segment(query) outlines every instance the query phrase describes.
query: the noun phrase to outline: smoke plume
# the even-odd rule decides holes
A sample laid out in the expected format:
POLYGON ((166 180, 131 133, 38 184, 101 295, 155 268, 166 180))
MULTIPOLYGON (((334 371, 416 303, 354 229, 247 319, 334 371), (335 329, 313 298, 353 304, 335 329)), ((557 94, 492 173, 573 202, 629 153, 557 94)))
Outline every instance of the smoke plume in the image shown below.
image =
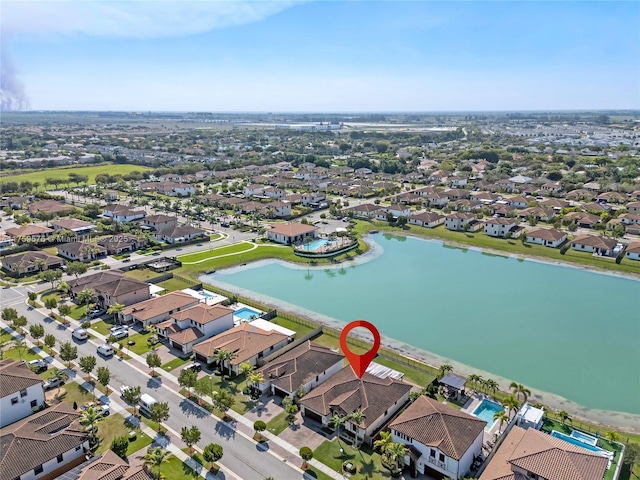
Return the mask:
POLYGON ((0 72, 0 111, 17 111, 29 109, 29 100, 25 93, 24 85, 18 77, 12 60, 6 46, 7 42, 5 37, 1 41, 0 72))

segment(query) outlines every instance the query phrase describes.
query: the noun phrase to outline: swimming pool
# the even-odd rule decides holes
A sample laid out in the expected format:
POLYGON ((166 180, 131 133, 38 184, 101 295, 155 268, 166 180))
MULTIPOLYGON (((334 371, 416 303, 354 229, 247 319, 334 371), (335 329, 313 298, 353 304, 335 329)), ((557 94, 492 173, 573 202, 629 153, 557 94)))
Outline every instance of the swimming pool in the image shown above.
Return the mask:
POLYGON ((254 316, 258 317, 262 314, 261 312, 256 310, 249 307, 242 307, 239 309, 234 311, 233 315, 241 318, 245 320, 250 320, 252 316, 254 316))
POLYGON ((593 446, 597 445, 597 438, 586 434, 577 430, 573 430, 570 436, 582 442, 593 446))
POLYGON ((487 399, 483 399, 481 403, 476 407, 471 414, 487 422, 486 430, 489 430, 493 425, 495 423, 494 416, 496 413, 504 410, 503 406, 497 403, 487 399))
POLYGON ((581 441, 573 436, 567 435, 555 430, 551 431, 551 436, 558 438, 574 445, 604 456, 611 457, 612 453, 590 444, 581 441))
POLYGON ((314 251, 318 250, 323 247, 323 246, 334 242, 334 240, 324 239, 326 238, 321 238, 305 244, 301 246, 301 249, 307 251, 314 251))

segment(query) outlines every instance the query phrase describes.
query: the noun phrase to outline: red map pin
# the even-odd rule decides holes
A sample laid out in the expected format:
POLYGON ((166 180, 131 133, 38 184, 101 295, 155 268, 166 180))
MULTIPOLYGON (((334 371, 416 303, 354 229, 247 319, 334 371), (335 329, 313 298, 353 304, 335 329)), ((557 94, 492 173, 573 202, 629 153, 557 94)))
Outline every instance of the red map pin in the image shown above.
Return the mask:
POLYGON ((346 325, 341 332, 340 341, 340 345, 342 350, 350 364, 354 372, 358 378, 362 378, 368 366, 376 355, 381 343, 379 333, 375 326, 369 322, 364 320, 355 320, 346 325), (350 331, 358 327, 363 327, 370 331, 374 339, 374 343, 371 350, 363 354, 355 354, 348 349, 347 342, 347 337, 350 331))

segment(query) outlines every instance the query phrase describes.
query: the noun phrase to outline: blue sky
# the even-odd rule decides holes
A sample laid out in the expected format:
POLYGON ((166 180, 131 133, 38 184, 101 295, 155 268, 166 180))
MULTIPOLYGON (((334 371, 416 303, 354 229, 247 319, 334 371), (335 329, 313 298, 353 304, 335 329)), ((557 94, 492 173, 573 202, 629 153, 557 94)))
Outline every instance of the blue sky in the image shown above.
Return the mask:
POLYGON ((516 110, 640 108, 640 2, 585 2, 333 1, 271 2, 215 1, 175 2, 163 1, 117 2, 49 0, 44 2, 2 1, 3 89, 9 84, 4 71, 21 81, 32 109, 93 110, 267 111, 389 111, 516 110))

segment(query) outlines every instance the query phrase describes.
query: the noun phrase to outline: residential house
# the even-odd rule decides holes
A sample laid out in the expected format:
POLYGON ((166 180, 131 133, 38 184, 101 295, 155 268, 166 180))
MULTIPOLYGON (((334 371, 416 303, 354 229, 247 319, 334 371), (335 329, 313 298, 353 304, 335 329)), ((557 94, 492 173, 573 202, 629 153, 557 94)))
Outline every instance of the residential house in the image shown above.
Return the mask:
POLYGON ((457 212, 449 215, 445 217, 445 228, 454 231, 475 231, 482 227, 482 223, 477 221, 476 215, 469 213, 461 212, 457 212))
POLYGON ((314 420, 326 427, 334 414, 346 416, 356 411, 360 412, 366 417, 362 423, 358 425, 351 421, 346 422, 341 433, 349 439, 370 444, 375 435, 407 402, 412 386, 407 383, 390 377, 380 378, 369 373, 365 373, 360 379, 356 376, 351 366, 347 365, 321 385, 312 390, 300 400, 301 412, 303 416, 314 420))
POLYGON ((509 432, 485 468, 479 480, 531 480, 535 479, 556 480, 602 480, 609 464, 607 458, 575 445, 532 428, 525 430, 515 425, 509 432))
POLYGON ((468 181, 467 177, 463 176, 459 176, 454 174, 454 175, 448 178, 448 180, 450 187, 455 188, 461 188, 467 185, 468 181))
POLYGON ((545 192, 556 194, 560 193, 563 189, 562 185, 558 182, 549 182, 542 185, 541 188, 542 191, 545 192))
POLYGON ((16 243, 36 243, 45 241, 53 234, 54 230, 50 228, 33 224, 29 224, 21 226, 6 229, 6 234, 13 238, 16 243))
POLYGON ((157 324, 158 335, 168 339, 171 346, 181 351, 185 355, 191 354, 194 345, 211 338, 234 327, 233 310, 221 305, 208 305, 203 302, 198 304, 175 312, 169 315, 170 319, 157 324))
POLYGON ((130 466, 128 461, 118 456, 112 450, 108 450, 97 457, 93 457, 75 468, 80 470, 78 474, 72 476, 68 474, 64 478, 67 480, 155 480, 155 476, 149 469, 142 465, 134 467, 130 466))
POLYGON ((634 214, 640 214, 640 202, 631 202, 626 204, 626 207, 629 213, 634 214))
POLYGON ((270 198, 277 200, 279 200, 283 198, 286 194, 286 192, 282 189, 274 187, 268 187, 263 190, 263 195, 270 198))
POLYGON ((408 218, 411 214, 411 209, 406 206, 398 204, 392 204, 388 206, 382 206, 381 209, 385 214, 392 214, 395 219, 401 216, 408 218))
POLYGON ((570 242, 572 250, 590 252, 600 256, 611 256, 615 247, 618 243, 617 239, 613 238, 586 234, 588 235, 580 235, 570 242))
POLYGON ((444 224, 445 218, 444 216, 436 212, 422 212, 422 213, 411 215, 409 218, 408 223, 425 227, 429 228, 433 228, 439 225, 444 224))
POLYGON ((146 243, 145 241, 132 235, 124 234, 118 234, 120 235, 115 235, 98 240, 97 244, 107 249, 108 254, 113 255, 117 255, 125 253, 132 252, 136 250, 146 243))
POLYGON ((95 225, 85 221, 72 218, 63 218, 50 222, 55 231, 66 230, 71 231, 78 235, 83 235, 91 233, 95 229, 95 225))
POLYGON ((566 194, 566 198, 573 200, 583 200, 592 199, 594 195, 592 191, 585 189, 577 189, 571 191, 566 194))
POLYGON ((257 370, 263 376, 264 381, 259 387, 263 393, 270 389, 271 394, 282 397, 295 395, 300 389, 306 394, 343 368, 344 357, 339 353, 333 351, 329 348, 315 344, 310 341, 306 341, 275 359, 257 370))
POLYGON ((144 217, 142 224, 150 229, 155 231, 165 229, 171 227, 175 227, 178 220, 176 216, 171 216, 163 214, 157 214, 144 217))
POLYGON ((85 456, 90 450, 88 432, 79 422, 80 415, 69 404, 62 402, 11 424, 0 429, 0 439, 2 446, 2 455, 0 455, 0 480, 25 480, 54 479, 85 461, 85 456))
POLYGON ((73 261, 89 262, 99 258, 104 258, 107 254, 107 249, 104 247, 93 243, 79 242, 73 242, 60 245, 57 246, 58 255, 73 261))
POLYGON ((32 196, 26 197, 28 196, 19 196, 21 197, 15 196, 17 197, 2 197, 5 199, 0 199, 0 208, 4 208, 8 207, 14 210, 23 209, 25 208, 29 201, 33 200, 32 196))
POLYGON ((180 225, 176 226, 171 226, 160 229, 154 232, 154 237, 157 241, 171 244, 182 243, 198 239, 203 239, 207 237, 206 232, 202 229, 187 225, 180 225))
POLYGON ((261 185, 257 184, 251 184, 244 187, 243 194, 246 197, 258 196, 262 196, 265 187, 261 185))
POLYGON ((81 290, 93 290, 96 295, 96 304, 102 307, 107 307, 118 303, 126 306, 138 303, 151 298, 149 284, 124 275, 124 272, 117 270, 110 270, 100 272, 73 280, 68 282, 70 286, 72 297, 75 297, 81 290))
POLYGON ((317 208, 324 202, 326 202, 326 197, 325 193, 321 192, 310 192, 308 193, 304 193, 301 197, 301 201, 304 206, 317 208))
POLYGON ((621 223, 625 225, 640 225, 640 214, 626 213, 622 214, 621 214, 617 217, 620 222, 621 223))
POLYGON ((518 217, 522 219, 526 219, 530 217, 534 217, 537 220, 546 222, 550 222, 555 216, 555 210, 551 209, 547 209, 540 207, 530 207, 525 209, 518 213, 518 217))
POLYGON ((0 251, 7 249, 13 246, 14 245, 14 241, 12 237, 8 235, 2 234, 0 231, 0 251))
POLYGON ((449 189, 444 192, 450 200, 470 199, 471 192, 467 190, 463 189, 449 189))
POLYGON ((492 204, 501 199, 502 196, 494 193, 488 192, 470 192, 470 201, 480 202, 483 204, 492 204))
POLYGON ((103 208, 103 215, 108 218, 110 218, 117 222, 126 223, 141 219, 145 217, 145 213, 144 210, 136 210, 131 208, 127 206, 117 204, 113 204, 107 206, 103 208))
POLYGON ((631 242, 627 247, 625 251, 625 257, 634 260, 640 260, 640 242, 635 241, 637 242, 631 242))
POLYGON ((158 183, 156 187, 157 192, 168 196, 177 197, 187 197, 194 194, 197 191, 193 185, 187 183, 167 182, 163 183, 158 183))
POLYGON ((175 291, 162 296, 156 297, 128 306, 119 313, 119 318, 122 323, 138 322, 145 328, 149 326, 169 319, 170 315, 198 304, 199 300, 191 295, 180 291, 175 291))
POLYGON ((482 453, 484 429, 488 422, 423 395, 407 407, 389 426, 394 442, 403 443, 408 447, 404 463, 410 466, 412 472, 437 477, 462 478, 469 470, 475 458, 482 453))
POLYGON ((272 218, 278 218, 289 217, 291 214, 291 204, 280 201, 275 201, 264 205, 264 209, 267 217, 272 218))
POLYGON ((599 216, 584 212, 569 212, 563 218, 575 221, 576 225, 580 228, 593 228, 601 221, 599 216))
POLYGON ((539 206, 546 209, 551 208, 557 211, 561 210, 570 206, 570 203, 564 200, 554 198, 550 198, 538 202, 539 206))
POLYGON ((605 203, 595 202, 591 202, 587 203, 583 203, 580 207, 581 210, 591 213, 595 215, 600 215, 605 212, 611 211, 611 207, 605 203))
POLYGON ((611 191, 613 192, 605 192, 600 194, 595 197, 596 201, 600 202, 611 203, 616 203, 621 204, 627 201, 627 196, 619 192, 611 191))
POLYGON ((513 237, 517 236, 517 220, 510 218, 491 218, 486 221, 484 225, 484 233, 489 236, 502 238, 513 237))
MULTIPOLYGON (((524 185, 524 184, 528 184, 532 182, 532 178, 522 175, 516 175, 516 176, 509 178, 507 181, 513 184, 524 185)), ((501 186, 500 182, 506 182, 503 180, 496 183, 501 186)))
POLYGON ((108 202, 113 202, 118 200, 119 196, 119 192, 112 190, 108 190, 103 193, 103 198, 108 202))
POLYGON ((376 217, 376 213, 382 208, 378 205, 370 204, 362 204, 349 208, 348 211, 352 211, 354 213, 354 217, 359 218, 366 218, 368 219, 376 217))
POLYGON ((45 397, 43 387, 43 380, 31 370, 25 362, 7 358, 0 361, 0 410, 2 414, 0 418, 0 429, 24 418, 45 407, 45 397))
POLYGON ((3 268, 14 275, 19 275, 39 272, 40 271, 60 268, 64 265, 64 261, 58 257, 50 254, 44 251, 29 251, 27 252, 11 256, 3 257, 1 261, 3 268))
POLYGON ((502 190, 508 192, 513 192, 515 188, 516 183, 510 179, 502 179, 497 181, 496 180, 496 185, 502 190))
POLYGON ((73 208, 72 206, 59 201, 53 200, 43 200, 30 203, 27 207, 28 212, 33 216, 39 213, 50 213, 56 216, 65 215, 69 213, 73 208))
POLYGON ((529 201, 527 198, 521 195, 511 197, 507 199, 508 206, 509 205, 518 208, 527 208, 529 201))
POLYGON ((531 243, 538 244, 553 248, 557 248, 565 242, 567 238, 567 234, 565 232, 552 228, 534 228, 526 232, 526 242, 531 243))
POLYGON ((293 337, 276 330, 267 331, 252 325, 252 322, 243 323, 212 338, 203 341, 193 346, 193 351, 197 360, 210 364, 215 363, 215 355, 219 349, 224 349, 236 355, 230 362, 225 362, 223 367, 237 375, 239 371, 240 364, 247 363, 252 366, 256 366, 259 359, 272 354, 292 341, 293 337))
POLYGON ((449 198, 448 194, 440 191, 435 191, 437 192, 428 193, 424 195, 426 205, 433 208, 442 208, 446 207, 450 199, 449 198))
POLYGON ((276 224, 269 230, 267 230, 267 238, 272 241, 283 244, 289 245, 308 242, 318 237, 318 227, 311 225, 307 225, 300 223, 276 224))

